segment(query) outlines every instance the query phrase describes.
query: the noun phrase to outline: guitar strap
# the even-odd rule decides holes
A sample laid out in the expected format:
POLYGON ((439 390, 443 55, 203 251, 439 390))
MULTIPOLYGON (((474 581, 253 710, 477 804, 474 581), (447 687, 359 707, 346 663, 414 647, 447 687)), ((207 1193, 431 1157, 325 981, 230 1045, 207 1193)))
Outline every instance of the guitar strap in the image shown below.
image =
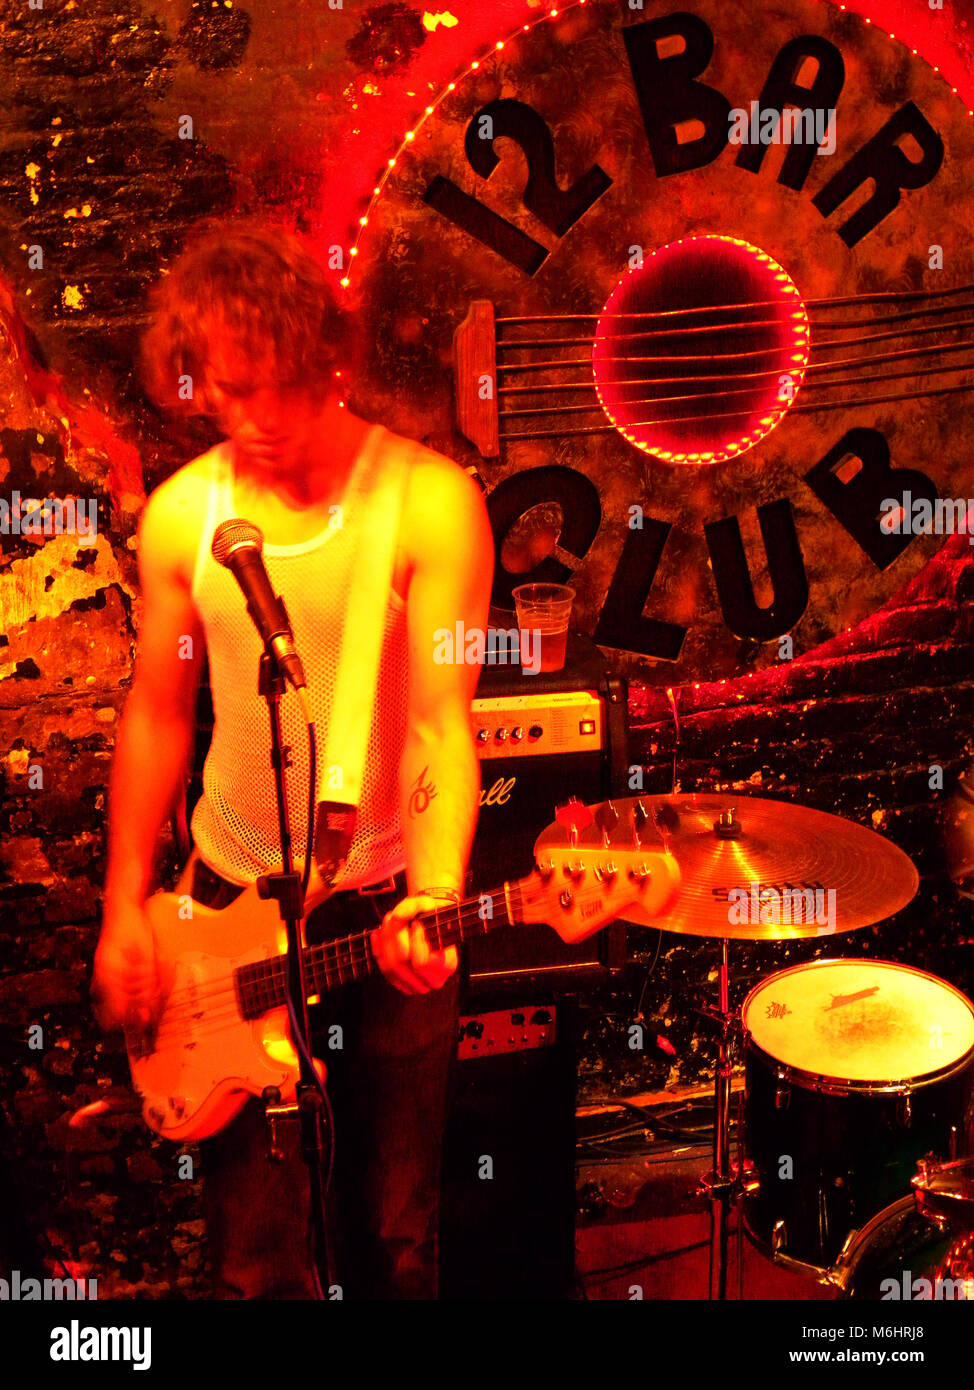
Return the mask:
POLYGON ((319 758, 314 858, 324 883, 332 886, 348 855, 355 829, 369 734, 371 729, 378 681, 378 672, 409 467, 420 447, 410 440, 411 448, 383 447, 388 432, 382 429, 360 489, 352 502, 359 505, 358 534, 324 756, 319 758))

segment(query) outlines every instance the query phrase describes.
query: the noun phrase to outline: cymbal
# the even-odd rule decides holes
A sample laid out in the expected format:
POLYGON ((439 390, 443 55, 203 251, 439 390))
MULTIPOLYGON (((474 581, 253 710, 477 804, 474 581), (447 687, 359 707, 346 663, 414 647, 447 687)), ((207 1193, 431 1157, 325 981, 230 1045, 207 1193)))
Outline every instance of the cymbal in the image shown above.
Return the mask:
MULTIPOLYGON (((630 909, 625 920, 682 934, 755 940, 816 937, 852 930, 880 921, 903 908, 917 893, 918 873, 908 856, 877 833, 844 818, 785 802, 733 793, 647 796, 575 807, 574 831, 580 844, 600 844, 607 833, 610 845, 632 848, 634 829, 645 848, 669 850, 679 863, 683 883, 675 903, 660 917, 652 920, 630 909)), ((548 844, 564 845, 572 824, 572 812, 559 808, 558 821, 547 827, 536 841, 536 855, 548 844)))

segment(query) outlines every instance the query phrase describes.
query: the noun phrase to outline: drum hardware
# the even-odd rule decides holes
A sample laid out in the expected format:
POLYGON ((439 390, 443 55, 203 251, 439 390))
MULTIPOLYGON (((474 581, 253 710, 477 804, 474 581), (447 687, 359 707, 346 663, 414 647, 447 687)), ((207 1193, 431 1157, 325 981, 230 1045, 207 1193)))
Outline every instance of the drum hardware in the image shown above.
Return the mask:
POLYGON ((955 1152, 971 1144, 974 1097, 974 1004, 948 983, 911 967, 883 961, 832 959, 793 966, 762 981, 746 998, 741 1011, 745 1048, 745 1122, 749 1156, 758 1171, 758 1183, 743 1193, 743 1223, 754 1244, 776 1261, 828 1283, 850 1234, 863 1230, 871 1215, 907 1192, 910 1170, 924 1154, 955 1152))
MULTIPOLYGON (((736 1182, 740 1192, 746 1191, 749 1182, 756 1181, 756 1177, 750 1170, 746 1159, 744 1125, 744 1093, 738 1092, 736 1182)), ((738 1213, 737 1234, 737 1299, 742 1302, 743 1296, 743 1226, 738 1213)))
POLYGON ((728 940, 722 939, 721 963, 718 974, 718 1007, 698 1006, 698 1011, 715 1025, 717 1033, 717 1057, 714 1086, 715 1100, 713 1141, 712 1147, 713 1169, 700 1182, 700 1191, 706 1194, 710 1202, 709 1298, 723 1301, 726 1297, 727 1255, 730 1203, 737 1200, 737 1183, 731 1173, 729 1153, 729 1115, 732 1069, 729 1045, 731 1034, 738 1023, 736 1011, 731 1011, 729 1004, 728 940))
POLYGON ((913 1192, 884 1208, 859 1230, 850 1233, 825 1280, 847 1299, 873 1299, 974 1300, 974 1158, 967 1157, 942 1163, 929 1156, 919 1159, 912 1182, 913 1192))
POLYGON ((974 1161, 969 1157, 959 1159, 955 1157, 946 1163, 939 1163, 926 1156, 918 1162, 916 1175, 911 1181, 917 1206, 932 1217, 947 1220, 964 1220, 974 1229, 974 1161))
MULTIPOLYGON (((713 1166, 700 1185, 710 1202, 709 1298, 725 1300, 730 1206, 762 1199, 760 1164, 739 1159, 734 1173, 730 1160, 731 1041, 735 1029, 747 1021, 729 1006, 728 940, 775 940, 827 935, 855 929, 892 916, 914 898, 919 875, 908 856, 873 831, 833 815, 774 800, 737 795, 693 794, 622 799, 590 807, 592 821, 579 827, 581 843, 597 840, 607 850, 622 833, 672 854, 681 869, 681 890, 664 914, 652 917, 628 908, 626 921, 688 935, 716 937, 721 940, 717 1006, 700 1008, 717 1033, 714 1096, 713 1166)), ((785 1125, 800 1122, 807 1097, 846 1096, 849 1087, 845 1077, 821 1075, 821 1068, 803 1070, 768 1055, 774 1078, 769 1109, 785 1125)), ((834 1243, 833 1229, 847 1203, 847 1170, 834 1172, 815 1194, 810 1209, 820 1245, 834 1243), (837 1219, 830 1210, 830 1194, 840 1194, 837 1219)), ((780 1263, 823 1277, 825 1269, 796 1256, 794 1212, 772 1212, 767 1243, 780 1263)), ((862 989, 837 989, 824 1005, 823 1017, 844 1022, 876 996, 874 982, 862 989)), ((872 1088, 877 1094, 900 1097, 900 1125, 913 1124, 915 1104, 901 1076, 872 1088)), ((549 826, 537 840, 536 852, 563 840, 564 831, 558 824, 549 826)), ((770 1000, 769 1017, 783 1020, 791 1011, 785 1001, 770 1000)), ((745 1215, 741 1212, 738 1254, 739 1288, 745 1215)), ((746 1114, 742 1128, 750 1142, 751 1120, 746 1114)), ((844 1239, 849 1223, 837 1234, 844 1239)))

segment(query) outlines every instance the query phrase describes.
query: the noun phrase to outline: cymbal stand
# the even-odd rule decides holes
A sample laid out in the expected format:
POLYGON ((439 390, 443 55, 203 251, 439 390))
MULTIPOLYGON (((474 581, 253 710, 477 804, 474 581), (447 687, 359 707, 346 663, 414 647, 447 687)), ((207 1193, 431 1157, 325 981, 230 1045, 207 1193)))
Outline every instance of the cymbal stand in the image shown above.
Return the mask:
POLYGON ((735 1015, 729 1008, 728 942, 726 936, 722 941, 721 962, 718 977, 718 1007, 703 1006, 698 1010, 715 1024, 718 1036, 714 1086, 715 1106, 712 1155, 714 1168, 701 1180, 701 1187, 710 1199, 710 1249, 708 1298, 724 1302, 726 1298, 729 1217, 731 1202, 737 1199, 737 1183, 731 1173, 730 1154, 730 1105, 732 1066, 730 1055, 730 1039, 735 1023, 735 1015))

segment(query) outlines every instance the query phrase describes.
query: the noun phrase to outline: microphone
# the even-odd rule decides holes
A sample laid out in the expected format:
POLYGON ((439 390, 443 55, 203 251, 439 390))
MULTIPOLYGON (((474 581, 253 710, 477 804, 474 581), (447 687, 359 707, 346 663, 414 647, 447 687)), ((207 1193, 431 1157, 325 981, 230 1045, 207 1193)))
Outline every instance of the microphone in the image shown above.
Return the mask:
POLYGON ((213 558, 231 571, 244 593, 248 611, 256 626, 267 651, 275 656, 284 675, 295 690, 303 690, 307 684, 302 664, 296 650, 289 619, 283 601, 274 594, 262 557, 263 535, 259 528, 246 520, 235 518, 219 524, 214 533, 211 546, 213 558))

